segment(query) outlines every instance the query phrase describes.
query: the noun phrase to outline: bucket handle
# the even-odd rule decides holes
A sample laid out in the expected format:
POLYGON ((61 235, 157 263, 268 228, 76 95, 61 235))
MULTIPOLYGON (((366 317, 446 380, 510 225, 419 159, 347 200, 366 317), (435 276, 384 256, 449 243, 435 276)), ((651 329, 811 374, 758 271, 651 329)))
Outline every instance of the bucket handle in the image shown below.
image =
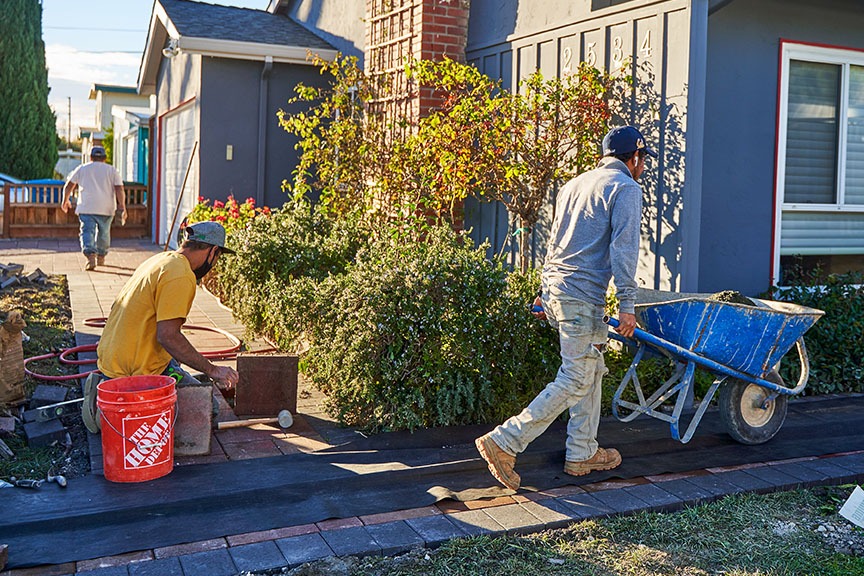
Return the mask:
MULTIPOLYGON (((103 418, 103 419, 115 433, 127 442, 131 443, 139 450, 144 450, 164 446, 167 442, 161 442, 150 444, 141 444, 126 437, 118 430, 114 426, 108 418, 103 418)), ((169 438, 175 427, 178 414, 178 402, 175 401, 173 406, 174 412, 174 418, 168 432, 169 438)))

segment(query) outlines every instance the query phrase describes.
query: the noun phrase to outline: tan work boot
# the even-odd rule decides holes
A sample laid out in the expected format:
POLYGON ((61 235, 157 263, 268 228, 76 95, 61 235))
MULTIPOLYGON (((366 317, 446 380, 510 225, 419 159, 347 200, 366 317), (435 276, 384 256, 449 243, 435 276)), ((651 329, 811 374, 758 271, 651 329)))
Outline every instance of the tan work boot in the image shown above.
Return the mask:
POLYGON ((565 461, 564 472, 573 476, 582 476, 596 470, 608 470, 613 469, 620 465, 622 461, 620 453, 615 449, 610 449, 598 448, 595 454, 589 459, 575 462, 571 461, 565 461))
POLYGON ((98 267, 99 266, 104 266, 105 262, 105 255, 97 255, 96 259, 98 267))
POLYGON ((87 254, 87 263, 85 266, 85 270, 89 271, 95 269, 97 265, 96 258, 96 254, 87 254))
POLYGON ((506 487, 512 490, 518 490, 521 482, 521 478, 514 470, 516 458, 503 451, 491 438, 489 433, 475 440, 475 444, 480 455, 487 463, 490 472, 496 480, 506 487))

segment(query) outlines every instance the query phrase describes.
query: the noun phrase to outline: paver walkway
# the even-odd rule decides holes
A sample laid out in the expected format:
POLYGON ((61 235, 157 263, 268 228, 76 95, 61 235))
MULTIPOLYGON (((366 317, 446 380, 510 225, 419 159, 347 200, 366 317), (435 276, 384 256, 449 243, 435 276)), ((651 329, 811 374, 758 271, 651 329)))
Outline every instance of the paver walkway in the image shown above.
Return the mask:
MULTIPOLYGON (((95 576, 232 575, 244 570, 260 570, 287 565, 291 566, 333 555, 395 554, 419 546, 435 546, 452 538, 478 534, 526 533, 564 526, 581 519, 648 510, 672 510, 742 492, 767 492, 803 486, 859 482, 864 478, 864 451, 851 453, 712 469, 700 469, 681 474, 633 478, 467 502, 442 501, 433 506, 292 526, 289 521, 280 529, 234 535, 198 542, 180 542, 172 546, 55 565, 6 570, 0 576, 87 574, 95 576)), ((62 240, 0 241, 0 261, 24 264, 26 273, 38 267, 48 274, 65 274, 68 278, 74 325, 79 344, 95 342, 100 331, 83 324, 86 319, 107 316, 114 296, 137 265, 160 248, 145 241, 116 241, 105 267, 89 273, 83 270, 84 261, 75 242, 62 240)), ((318 396, 303 387, 294 426, 287 435, 266 426, 235 434, 233 441, 217 436, 212 456, 178 461, 177 465, 269 456, 273 454, 312 450, 340 443, 356 435, 353 431, 339 428, 318 409, 318 396)), ((222 328, 241 338, 244 330, 210 294, 200 289, 188 321, 192 324, 222 328)), ((250 348, 267 346, 260 342, 250 342, 250 348)))

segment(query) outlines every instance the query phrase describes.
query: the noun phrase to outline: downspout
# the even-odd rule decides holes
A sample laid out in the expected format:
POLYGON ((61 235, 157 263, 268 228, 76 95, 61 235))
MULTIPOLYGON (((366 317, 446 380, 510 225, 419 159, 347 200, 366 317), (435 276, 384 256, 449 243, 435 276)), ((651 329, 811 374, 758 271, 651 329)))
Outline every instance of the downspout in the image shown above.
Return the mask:
POLYGON ((703 166, 705 114, 705 95, 707 71, 708 31, 708 16, 709 0, 691 0, 689 51, 687 116, 685 163, 686 172, 683 193, 683 207, 680 225, 683 230, 681 245, 681 274, 677 290, 684 292, 698 292, 700 256, 703 166))
POLYGON ((269 79, 273 66, 273 60, 272 56, 266 56, 260 79, 260 84, 258 136, 258 157, 256 191, 256 205, 260 206, 264 205, 265 179, 266 155, 267 121, 267 109, 269 100, 268 96, 269 90, 269 79))

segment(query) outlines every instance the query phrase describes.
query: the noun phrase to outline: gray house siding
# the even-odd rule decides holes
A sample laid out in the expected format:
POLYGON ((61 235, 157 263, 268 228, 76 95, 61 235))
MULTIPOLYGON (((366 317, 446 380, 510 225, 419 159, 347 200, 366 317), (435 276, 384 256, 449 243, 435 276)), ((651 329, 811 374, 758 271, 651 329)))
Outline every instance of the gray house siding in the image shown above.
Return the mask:
POLYGON ((713 13, 708 20, 708 52, 706 89, 701 232, 699 259, 699 290, 706 292, 733 289, 752 296, 763 291, 771 285, 774 209, 775 145, 777 134, 777 110, 780 40, 864 48, 864 13, 858 0, 833 0, 815 3, 804 0, 737 0, 713 13))
POLYGON ((283 130, 278 123, 277 113, 280 108, 290 111, 286 101, 294 95, 294 88, 299 81, 311 86, 323 81, 317 69, 312 66, 274 63, 268 77, 262 81, 265 64, 260 62, 209 57, 203 57, 202 66, 200 108, 200 146, 201 150, 200 195, 213 199, 225 200, 232 194, 240 203, 252 196, 259 204, 274 207, 281 206, 288 198, 282 190, 282 181, 289 178, 300 157, 294 148, 297 139, 283 130), (261 87, 266 89, 265 110, 261 117, 261 87), (258 174, 263 176, 263 198, 258 196, 258 174), (259 152, 259 139, 263 136, 265 150, 259 152), (232 145, 232 160, 227 160, 227 148, 232 145))
POLYGON ((293 3, 288 14, 293 19, 328 42, 343 54, 357 57, 361 66, 364 62, 366 3, 362 1, 348 0, 329 1, 325 0, 300 0, 293 3))
MULTIPOLYGON (((651 144, 660 150, 661 157, 651 165, 642 182, 645 191, 642 230, 642 242, 638 279, 643 286, 664 289, 692 289, 696 278, 683 278, 687 228, 682 222, 698 222, 698 188, 685 189, 687 151, 684 144, 687 124, 691 16, 690 3, 684 0, 657 2, 635 0, 597 9, 598 2, 527 2, 499 4, 490 0, 474 0, 471 4, 466 58, 489 76, 503 79, 505 88, 516 89, 518 81, 538 69, 547 77, 569 73, 583 60, 606 70, 617 70, 629 59, 635 80, 634 89, 624 96, 617 123, 632 123, 639 126, 651 144), (685 202, 685 193, 695 197, 692 202, 685 202)), ((470 200, 466 204, 466 223, 476 240, 491 242, 490 254, 499 252, 515 226, 508 227, 506 211, 499 205, 470 200)), ((551 197, 547 212, 532 234, 531 265, 540 266, 544 255, 547 232, 554 203, 551 197)), ((689 246, 698 246, 698 237, 689 246)))

